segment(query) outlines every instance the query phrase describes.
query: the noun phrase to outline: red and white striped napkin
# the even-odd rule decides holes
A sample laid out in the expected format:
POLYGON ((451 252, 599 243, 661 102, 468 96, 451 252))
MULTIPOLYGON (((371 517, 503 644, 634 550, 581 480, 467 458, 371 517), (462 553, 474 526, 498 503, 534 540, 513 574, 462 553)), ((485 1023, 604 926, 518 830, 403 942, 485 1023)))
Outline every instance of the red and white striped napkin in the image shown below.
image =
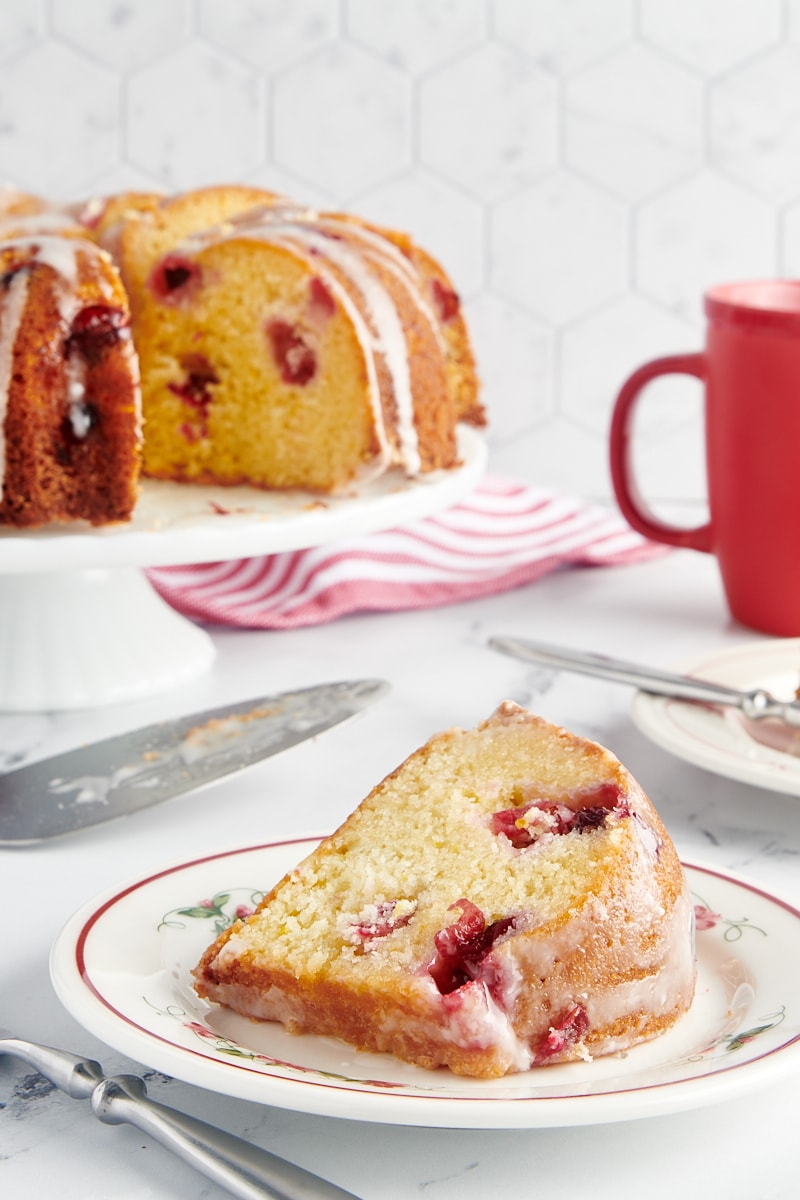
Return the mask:
POLYGON ((563 565, 606 565, 632 563, 662 552, 664 548, 640 537, 612 510, 501 478, 487 476, 468 497, 446 511, 396 528, 313 548, 231 561, 148 570, 148 577, 160 594, 181 613, 202 622, 268 629, 286 629, 329 622, 356 611, 392 611, 437 606, 480 597, 525 585, 563 565))

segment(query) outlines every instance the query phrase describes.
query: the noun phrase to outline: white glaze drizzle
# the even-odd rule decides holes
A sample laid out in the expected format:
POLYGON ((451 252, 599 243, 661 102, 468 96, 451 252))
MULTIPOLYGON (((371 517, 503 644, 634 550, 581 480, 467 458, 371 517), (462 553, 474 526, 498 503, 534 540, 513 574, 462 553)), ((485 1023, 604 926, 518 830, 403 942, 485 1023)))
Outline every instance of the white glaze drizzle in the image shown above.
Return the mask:
POLYGON ((392 382, 397 415, 397 426, 401 463, 410 474, 418 474, 421 468, 418 439, 414 422, 414 407, 405 334, 395 305, 390 295, 371 271, 363 258, 344 243, 304 226, 288 226, 290 236, 297 236, 294 230, 301 230, 299 241, 328 259, 345 273, 362 296, 377 331, 377 340, 371 339, 373 347, 383 354, 392 382))
MULTIPOLYGON (((359 236, 362 228, 349 222, 336 223, 333 218, 320 218, 316 212, 291 205, 278 204, 246 211, 220 226, 191 235, 178 248, 178 253, 193 254, 214 241, 246 236, 290 245, 294 242, 307 251, 315 251, 317 260, 325 258, 346 274, 361 296, 377 333, 372 334, 360 314, 353 322, 375 380, 375 398, 372 403, 381 442, 387 444, 373 359, 376 350, 383 356, 392 382, 396 411, 400 461, 409 475, 418 474, 422 467, 418 439, 414 419, 414 408, 405 335, 394 301, 362 255, 356 253, 333 233, 359 236)), ((400 275, 402 255, 388 243, 383 249, 398 255, 395 274, 400 275)), ((352 320, 357 310, 351 302, 346 308, 352 320)), ((345 294, 342 288, 336 287, 337 297, 342 298, 345 294)), ((417 304, 421 299, 418 288, 414 293, 417 304)))

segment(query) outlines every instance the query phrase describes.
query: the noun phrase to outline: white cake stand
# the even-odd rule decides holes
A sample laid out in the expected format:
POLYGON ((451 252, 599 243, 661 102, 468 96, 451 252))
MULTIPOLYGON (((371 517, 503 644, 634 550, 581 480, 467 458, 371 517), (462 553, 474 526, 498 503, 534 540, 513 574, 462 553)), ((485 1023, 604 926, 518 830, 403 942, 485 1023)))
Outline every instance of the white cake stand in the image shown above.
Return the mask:
POLYGON ((130 524, 97 530, 78 525, 33 531, 0 529, 0 710, 19 712, 65 710, 139 699, 182 685, 209 669, 215 654, 209 634, 174 611, 151 586, 142 568, 224 560, 306 548, 403 524, 451 506, 474 488, 486 467, 485 443, 472 429, 459 430, 460 467, 413 481, 393 472, 345 497, 317 499, 306 493, 265 493, 254 489, 181 486, 147 479, 130 524))

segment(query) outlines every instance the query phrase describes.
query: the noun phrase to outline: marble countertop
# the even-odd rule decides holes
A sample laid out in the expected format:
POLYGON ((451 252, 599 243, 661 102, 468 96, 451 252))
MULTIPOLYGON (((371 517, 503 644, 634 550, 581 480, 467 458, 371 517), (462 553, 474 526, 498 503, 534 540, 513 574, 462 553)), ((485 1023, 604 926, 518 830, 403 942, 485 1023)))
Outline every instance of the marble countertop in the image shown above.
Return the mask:
MULTIPOLYGON (((549 1198, 590 1194, 596 1200, 672 1200, 673 1195, 795 1200, 800 1172, 796 1143, 797 1072, 757 1092, 690 1111, 629 1122, 511 1131, 401 1127, 298 1114, 212 1094, 126 1059, 83 1030, 62 1008, 49 981, 47 954, 65 920, 96 893, 162 865, 203 855, 219 847, 332 828, 403 757, 441 727, 475 724, 507 697, 612 748, 650 792, 683 857, 735 871, 800 906, 800 803, 796 798, 729 780, 683 762, 648 741, 631 722, 631 689, 521 663, 488 650, 486 640, 495 634, 528 636, 662 665, 763 639, 732 624, 727 615, 714 561, 690 552, 674 552, 645 565, 563 571, 491 599, 422 612, 357 617, 326 627, 288 632, 213 631, 218 656, 212 671, 192 685, 144 702, 84 712, 0 716, 0 769, 163 717, 318 681, 379 675, 391 682, 391 694, 357 720, 203 791, 51 843, 0 853, 4 921, 0 1021, 14 1033, 98 1058, 109 1072, 144 1072, 152 1097, 223 1126, 339 1184, 366 1200, 420 1195, 436 1200, 545 1195, 549 1198)), ((23 1065, 0 1060, 0 1151, 4 1195, 56 1194, 63 1200, 221 1197, 226 1194, 133 1129, 106 1127, 93 1119, 85 1102, 68 1099, 23 1065)))

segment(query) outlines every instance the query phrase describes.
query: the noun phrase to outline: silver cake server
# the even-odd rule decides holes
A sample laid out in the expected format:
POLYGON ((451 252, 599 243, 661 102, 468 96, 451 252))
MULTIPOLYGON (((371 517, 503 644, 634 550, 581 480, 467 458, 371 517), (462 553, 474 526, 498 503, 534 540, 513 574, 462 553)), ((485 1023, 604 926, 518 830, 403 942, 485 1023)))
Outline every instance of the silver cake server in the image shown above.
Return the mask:
MULTIPOLYGON (((793 729, 800 728, 800 701, 781 701, 764 689, 740 690, 690 676, 643 667, 627 661, 590 652, 567 649, 519 638, 495 637, 489 639, 489 647, 516 658, 632 685, 646 693, 717 706, 726 706, 738 709, 748 721, 756 722, 769 718, 781 721, 793 729)), ((797 675, 800 680, 800 664, 797 675)))
POLYGON ((113 1125, 127 1123, 147 1134, 216 1183, 243 1200, 358 1200, 353 1194, 232 1134, 150 1099, 143 1080, 137 1076, 126 1074, 106 1077, 99 1063, 67 1052, 14 1037, 0 1029, 0 1055, 9 1055, 28 1063, 57 1087, 75 1099, 90 1099, 93 1114, 103 1123, 113 1125))
POLYGON ((386 681, 368 679, 357 681, 332 683, 255 699, 155 724, 51 757, 0 775, 0 846, 23 846, 132 813, 207 784, 302 742, 355 715, 389 690, 386 681))

